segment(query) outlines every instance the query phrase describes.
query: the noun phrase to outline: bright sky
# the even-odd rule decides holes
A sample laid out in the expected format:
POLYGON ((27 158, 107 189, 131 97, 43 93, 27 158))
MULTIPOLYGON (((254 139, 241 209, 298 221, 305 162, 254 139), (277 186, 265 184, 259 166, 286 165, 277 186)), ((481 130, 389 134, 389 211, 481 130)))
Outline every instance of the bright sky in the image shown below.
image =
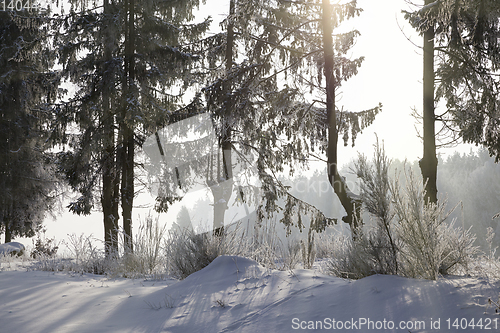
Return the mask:
POLYGON ((347 147, 342 149, 339 153, 340 163, 347 162, 356 155, 356 150, 371 156, 376 133, 384 143, 388 156, 395 158, 414 160, 422 156, 422 147, 415 128, 415 120, 411 115, 412 107, 421 108, 422 92, 422 57, 418 48, 409 41, 407 37, 415 43, 421 44, 421 39, 405 21, 401 11, 406 5, 404 0, 385 0, 383 7, 379 1, 361 0, 357 5, 365 10, 361 16, 352 20, 353 27, 360 31, 361 35, 352 51, 354 56, 365 56, 365 61, 361 67, 358 74, 346 83, 343 88, 343 97, 339 104, 352 111, 363 110, 373 107, 380 101, 383 105, 383 111, 377 117, 373 125, 368 128, 359 136, 354 149, 347 147))
MULTIPOLYGON (((405 0, 386 0, 382 1, 358 0, 358 7, 365 9, 360 16, 351 20, 350 24, 362 33, 352 51, 354 57, 365 56, 365 60, 359 71, 358 75, 349 80, 342 89, 343 97, 339 104, 351 111, 363 110, 373 107, 380 101, 383 105, 383 111, 377 117, 373 125, 369 127, 359 136, 354 149, 349 146, 339 151, 339 164, 347 163, 356 156, 357 150, 369 156, 373 155, 373 145, 376 133, 379 139, 384 141, 386 152, 389 157, 412 161, 422 158, 423 145, 417 134, 421 131, 421 127, 411 115, 413 107, 421 113, 422 107, 422 82, 423 62, 422 53, 419 47, 422 43, 422 39, 406 21, 401 11, 410 9, 405 0)), ((471 146, 463 145, 455 148, 439 148, 438 153, 447 155, 456 150, 468 152, 471 146)))
MULTIPOLYGON (((405 21, 400 10, 409 8, 404 0, 386 0, 382 1, 358 0, 358 7, 365 9, 361 16, 345 23, 360 31, 361 35, 352 51, 352 57, 365 56, 365 61, 360 69, 359 74, 344 84, 338 106, 350 111, 363 110, 376 106, 380 101, 383 105, 383 110, 374 123, 358 136, 355 147, 339 147, 339 164, 344 164, 356 157, 358 152, 372 156, 376 132, 379 139, 384 141, 386 152, 390 158, 407 159, 412 162, 422 156, 422 144, 416 133, 420 128, 411 115, 413 106, 420 111, 422 107, 422 59, 421 50, 415 45, 421 45, 422 40, 405 21)), ((55 222, 48 220, 48 236, 54 235, 60 240, 68 233, 92 233, 99 238, 103 238, 102 213, 96 213, 89 217, 79 217, 66 213, 55 222)), ((211 14, 214 20, 213 29, 218 29, 218 23, 228 12, 228 0, 207 0, 207 4, 199 8, 203 18, 211 14)), ((151 204, 150 208, 134 210, 136 229, 138 220, 143 220, 151 209, 151 204)), ((438 152, 448 155, 457 149, 463 152, 469 152, 470 146, 463 146, 455 148, 442 149, 438 152)), ((165 218, 170 221, 176 217, 176 212, 165 218)))

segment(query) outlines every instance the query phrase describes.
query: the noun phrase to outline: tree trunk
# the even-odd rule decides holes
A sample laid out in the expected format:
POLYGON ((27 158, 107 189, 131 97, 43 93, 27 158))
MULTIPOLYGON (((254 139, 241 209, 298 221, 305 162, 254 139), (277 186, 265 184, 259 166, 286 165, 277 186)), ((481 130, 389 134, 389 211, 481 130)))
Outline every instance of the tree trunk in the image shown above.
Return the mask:
MULTIPOLYGON (((222 124, 221 142, 223 175, 223 182, 218 182, 218 189, 212 192, 214 195, 214 234, 219 236, 223 235, 225 214, 228 207, 227 205, 230 199, 233 185, 232 160, 232 131, 229 120, 231 111, 228 107, 230 101, 228 100, 225 107, 224 112, 221 118, 222 124)), ((227 36, 225 56, 226 66, 226 73, 229 73, 232 68, 233 64, 234 32, 234 24, 233 24, 235 9, 235 0, 230 0, 229 22, 227 28, 227 36)), ((226 81, 224 89, 227 97, 231 89, 231 83, 226 81)))
MULTIPOLYGON (((101 203, 103 211, 105 240, 105 248, 106 258, 118 254, 118 215, 114 208, 117 205, 114 191, 115 183, 115 178, 118 177, 116 170, 115 137, 114 116, 111 107, 111 91, 107 85, 103 90, 103 113, 102 117, 103 135, 103 146, 104 150, 102 176, 102 192, 101 203)), ((108 23, 105 28, 104 49, 104 65, 103 72, 110 74, 109 68, 106 68, 112 60, 112 41, 108 31, 111 23, 107 19, 107 15, 111 15, 109 12, 109 0, 104 1, 104 15, 108 23)), ((112 82, 111 78, 104 74, 103 82, 112 82)))
POLYGON ((105 133, 105 139, 104 146, 105 148, 102 174, 102 193, 101 202, 103 211, 105 238, 105 250, 107 258, 108 256, 118 253, 118 233, 118 215, 115 209, 116 205, 115 190, 115 179, 118 175, 116 173, 114 138, 114 131, 112 131, 113 124, 111 115, 111 124, 109 119, 106 119, 104 123, 104 129, 110 132, 105 133))
POLYGON ((124 160, 122 162, 122 181, 121 185, 122 203, 122 210, 124 234, 125 252, 133 252, 132 231, 132 216, 134 193, 134 147, 133 134, 127 125, 124 132, 123 153, 124 160))
POLYGON ((124 230, 124 244, 126 252, 133 252, 132 235, 132 214, 134 194, 134 151, 135 147, 133 122, 136 104, 136 98, 134 90, 135 78, 135 0, 128 0, 126 8, 125 60, 125 86, 126 98, 122 123, 123 130, 122 143, 122 180, 121 185, 123 226, 124 230))
POLYGON ((329 0, 323 0, 323 28, 324 66, 324 71, 326 82, 326 105, 328 128, 328 138, 327 157, 328 165, 327 170, 329 180, 344 209, 346 210, 347 216, 343 217, 343 221, 349 224, 354 238, 356 236, 358 228, 362 223, 360 211, 361 206, 361 202, 354 193, 351 192, 346 183, 344 178, 340 176, 338 172, 337 155, 338 134, 337 117, 335 102, 335 91, 337 84, 334 74, 334 56, 332 35, 333 31, 331 17, 332 19, 332 8, 329 0))
POLYGON ((11 229, 10 224, 8 221, 6 224, 5 222, 5 243, 11 242, 12 240, 12 233, 11 229))
MULTIPOLYGON (((426 192, 426 199, 428 202, 437 203, 437 170, 438 160, 436 154, 435 131, 434 96, 434 27, 430 27, 424 33, 423 50, 424 54, 423 75, 423 157, 419 162, 426 192)), ((426 0, 425 5, 431 4, 432 0, 426 0)))

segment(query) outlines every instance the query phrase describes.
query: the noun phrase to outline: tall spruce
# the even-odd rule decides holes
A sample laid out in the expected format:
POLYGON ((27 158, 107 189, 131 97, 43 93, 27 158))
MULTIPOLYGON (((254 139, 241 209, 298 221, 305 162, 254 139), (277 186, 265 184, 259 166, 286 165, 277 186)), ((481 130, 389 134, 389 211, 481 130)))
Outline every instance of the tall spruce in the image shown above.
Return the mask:
POLYGON ((53 133, 52 139, 55 145, 61 143, 66 145, 65 150, 59 153, 60 167, 72 188, 81 194, 76 201, 71 202, 68 208, 75 214, 90 214, 92 209, 97 202, 95 195, 101 191, 100 202, 103 212, 106 255, 118 253, 118 225, 119 185, 120 173, 117 156, 117 111, 121 95, 117 86, 122 75, 121 60, 118 53, 120 40, 123 29, 120 23, 120 7, 116 1, 105 0, 102 7, 95 8, 85 7, 86 3, 81 3, 82 8, 73 3, 69 14, 54 19, 54 28, 57 32, 55 42, 58 47, 59 62, 63 65, 62 71, 67 80, 76 85, 76 93, 66 102, 55 106, 55 119, 52 125, 53 133))
POLYGON ((239 146, 241 150, 251 151, 257 155, 257 167, 260 180, 262 200, 258 210, 259 219, 282 209, 284 213, 282 221, 288 229, 293 224, 303 229, 302 214, 309 213, 312 218, 311 227, 319 231, 333 221, 317 210, 289 193, 287 188, 278 179, 277 174, 288 166, 292 175, 298 164, 307 165, 307 160, 316 149, 328 154, 329 178, 348 214, 343 220, 356 229, 354 214, 360 211, 355 196, 347 187, 344 180, 338 173, 336 151, 339 134, 347 145, 349 138, 354 142, 356 135, 373 121, 375 116, 380 110, 380 106, 361 112, 347 112, 338 108, 334 102, 335 92, 341 87, 341 82, 356 74, 363 58, 350 60, 345 57, 358 32, 335 35, 335 43, 331 38, 333 29, 338 27, 343 20, 359 14, 355 1, 340 5, 332 5, 315 1, 294 2, 277 0, 260 2, 240 0, 236 2, 236 9, 233 21, 234 36, 244 45, 243 60, 236 65, 234 60, 232 70, 224 76, 217 79, 205 89, 208 107, 211 112, 222 112, 231 106, 231 114, 226 120, 232 130, 232 148, 239 146), (314 91, 324 94, 329 93, 327 101, 315 99, 314 91), (285 198, 285 207, 281 207, 276 203, 279 197, 285 198), (322 78, 326 73, 328 89, 322 85, 322 78), (322 8, 328 10, 323 16, 322 8))
POLYGON ((498 97, 500 93, 500 80, 498 76, 498 70, 500 66, 500 2, 491 0, 448 1, 441 5, 446 8, 447 15, 439 15, 436 24, 440 28, 436 36, 439 43, 437 50, 440 54, 436 66, 436 74, 439 80, 436 92, 436 98, 446 100, 446 114, 442 117, 444 122, 455 128, 464 142, 486 146, 491 156, 495 156, 496 162, 500 161, 500 110, 498 97))
POLYGON ((47 42, 47 17, 36 11, 0 11, 0 185, 2 189, 0 196, 0 232, 5 233, 5 243, 18 236, 31 237, 41 228, 44 218, 54 207, 57 184, 52 157, 47 151, 45 125, 50 115, 45 106, 57 97, 57 87, 58 76, 50 70, 54 60, 54 54, 47 42))
POLYGON ((104 229, 106 249, 109 255, 111 251, 117 252, 119 207, 119 190, 120 172, 118 163, 117 148, 117 138, 118 134, 116 128, 117 115, 116 109, 118 106, 114 89, 120 72, 119 65, 113 57, 116 53, 118 34, 118 28, 115 19, 118 12, 118 6, 114 1, 104 0, 103 7, 103 18, 102 39, 103 61, 100 69, 103 73, 102 82, 102 115, 101 119, 102 127, 102 146, 103 150, 102 155, 102 183, 101 204, 103 215, 104 229))
POLYGON ((211 39, 206 60, 209 75, 207 79, 208 84, 204 89, 207 110, 215 121, 222 163, 216 169, 216 178, 223 182, 209 181, 214 198, 214 228, 217 234, 223 222, 229 198, 233 195, 258 206, 258 215, 260 219, 281 209, 277 204, 277 198, 284 197, 293 202, 285 212, 285 217, 282 221, 289 228, 294 222, 302 229, 301 219, 293 212, 309 210, 321 215, 319 211, 289 194, 285 186, 278 181, 274 174, 283 170, 285 164, 295 167, 301 155, 301 143, 304 139, 299 131, 295 132, 288 127, 295 111, 292 106, 295 92, 287 88, 280 88, 277 84, 276 74, 278 66, 274 66, 281 48, 276 42, 280 33, 274 28, 279 12, 287 16, 285 8, 279 8, 278 2, 259 1, 231 0, 229 4, 229 15, 222 24, 226 31, 211 39), (233 151, 239 164, 239 170, 256 167, 255 171, 262 183, 260 188, 247 184, 234 186, 233 177, 233 151), (282 145, 283 141, 278 138, 286 135, 289 142, 282 145), (275 104, 278 100, 287 101, 288 106, 275 104), (252 155, 256 160, 256 164, 252 165, 252 155), (219 68, 225 68, 222 77, 219 68))
MULTIPOLYGON (((292 36, 289 40, 292 51, 285 71, 293 78, 294 86, 297 91, 309 90, 311 95, 294 105, 304 108, 299 115, 303 117, 309 113, 315 114, 315 125, 304 135, 310 140, 311 152, 316 144, 320 151, 326 153, 327 170, 328 178, 347 215, 341 219, 349 224, 354 236, 361 221, 360 211, 361 207, 361 201, 349 188, 344 178, 338 173, 338 155, 337 150, 338 140, 341 136, 346 146, 351 139, 353 146, 357 134, 372 123, 376 115, 381 109, 381 105, 365 111, 357 112, 348 112, 336 105, 336 94, 342 86, 342 82, 357 74, 358 69, 364 58, 362 57, 352 60, 345 57, 359 33, 355 30, 345 33, 333 33, 345 20, 360 14, 362 10, 356 7, 356 0, 341 4, 331 4, 329 0, 324 0, 320 3, 315 1, 307 1, 303 3, 292 3, 284 2, 285 7, 297 16, 297 25, 287 31, 286 36, 292 36), (313 92, 323 97, 319 99, 314 98, 313 92)), ((321 229, 321 221, 317 221, 318 229, 321 229)))
POLYGON ((123 100, 122 112, 119 123, 121 144, 120 151, 121 173, 121 199, 123 223, 123 228, 125 236, 125 251, 129 252, 133 251, 132 236, 132 214, 134 194, 134 165, 135 147, 134 128, 135 116, 139 114, 138 97, 136 86, 135 78, 136 64, 136 11, 135 0, 124 0, 125 29, 124 44, 124 69, 122 87, 124 97, 123 100))
MULTIPOLYGON (((360 63, 345 63, 352 68, 345 73, 341 73, 341 68, 335 67, 336 59, 332 36, 333 30, 344 18, 343 16, 351 17, 355 15, 359 15, 360 10, 354 7, 356 3, 352 3, 345 13, 343 8, 338 8, 334 11, 329 0, 322 0, 322 18, 323 52, 324 57, 323 64, 323 68, 326 84, 325 88, 326 94, 326 111, 328 135, 327 152, 327 171, 329 180, 342 205, 347 213, 343 220, 350 225, 353 235, 357 232, 359 225, 362 221, 360 212, 361 206, 361 201, 355 194, 351 192, 344 178, 341 177, 338 171, 338 155, 337 157, 339 129, 338 122, 339 118, 335 100, 336 91, 341 84, 341 80, 346 79, 340 75, 351 76, 350 70, 356 71, 360 63)), ((347 38, 347 44, 352 44, 352 40, 353 36, 347 38)))
POLYGON ((179 107, 181 93, 173 92, 174 85, 185 89, 191 79, 191 65, 198 57, 192 49, 184 50, 208 28, 208 20, 198 24, 188 24, 193 18, 193 9, 200 1, 160 1, 152 0, 139 3, 132 0, 107 0, 93 9, 89 4, 74 1, 70 12, 58 21, 63 23, 63 29, 58 33, 56 41, 66 77, 78 87, 75 96, 56 110, 58 115, 55 126, 62 134, 56 137, 62 142, 68 142, 70 149, 60 154, 62 167, 72 187, 80 193, 80 197, 69 205, 70 210, 78 214, 88 214, 97 202, 94 197, 96 193, 101 193, 107 255, 117 252, 118 205, 121 201, 126 250, 131 252, 133 199, 135 195, 135 150, 149 131, 169 122, 173 111, 179 107), (66 131, 73 125, 78 126, 76 133, 66 131))
MULTIPOLYGON (((214 200, 214 207, 213 226, 214 234, 219 236, 223 234, 224 229, 225 213, 228 208, 228 204, 233 191, 233 172, 232 155, 233 151, 232 144, 232 128, 230 118, 235 112, 234 105, 231 105, 231 94, 232 84, 228 79, 222 86, 222 92, 225 96, 223 112, 219 114, 220 146, 220 153, 222 156, 222 165, 216 167, 216 174, 215 179, 209 179, 214 200)), ((229 13, 226 22, 226 33, 224 59, 226 75, 227 77, 233 68, 233 55, 235 52, 235 41, 234 24, 236 9, 236 0, 229 0, 229 13)))
POLYGON ((406 12, 406 17, 418 32, 424 35, 424 66, 424 98, 424 158, 420 166, 432 171, 424 174, 424 179, 429 178, 427 192, 431 193, 433 197, 437 190, 428 186, 435 186, 435 165, 437 160, 431 146, 431 130, 425 132, 426 127, 430 129, 436 122, 449 133, 454 141, 461 139, 465 142, 483 145, 489 149, 490 154, 500 161, 500 113, 498 105, 499 83, 497 72, 500 65, 499 49, 500 20, 500 6, 498 1, 486 0, 448 0, 444 1, 426 1, 424 7, 413 12, 406 12), (430 113, 430 105, 436 105, 441 100, 446 101, 444 110, 438 114, 430 113), (436 55, 431 67, 431 47, 436 55), (430 157, 424 161, 426 146, 430 157), (435 93, 430 89, 436 81, 435 93))

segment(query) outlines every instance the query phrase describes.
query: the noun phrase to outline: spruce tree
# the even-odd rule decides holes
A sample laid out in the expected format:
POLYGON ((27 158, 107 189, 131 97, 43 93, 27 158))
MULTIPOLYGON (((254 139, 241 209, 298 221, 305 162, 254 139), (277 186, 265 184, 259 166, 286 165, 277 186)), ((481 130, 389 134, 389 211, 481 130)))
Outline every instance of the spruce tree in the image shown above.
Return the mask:
POLYGON ((462 140, 467 143, 481 144, 488 148, 491 155, 500 161, 500 140, 499 127, 500 112, 498 106, 498 77, 497 73, 499 66, 500 7, 497 1, 487 0, 447 0, 438 2, 426 1, 423 7, 412 12, 406 12, 406 17, 410 22, 424 37, 424 157, 421 162, 422 173, 427 184, 427 195, 431 201, 435 201, 437 197, 436 181, 437 163, 435 148, 436 133, 433 128, 437 122, 451 138, 452 143, 462 140), (441 100, 445 101, 445 111, 438 113, 434 113, 434 106, 441 100))
POLYGON ((61 19, 64 29, 57 37, 61 61, 64 66, 64 74, 79 87, 76 95, 62 107, 57 120, 62 128, 75 124, 79 127, 77 134, 62 135, 62 141, 68 141, 72 149, 60 155, 63 167, 70 184, 82 195, 70 205, 70 210, 78 214, 88 214, 96 202, 94 196, 100 189, 104 220, 107 254, 117 251, 118 204, 121 200, 123 223, 127 250, 131 250, 133 200, 135 195, 135 149, 142 143, 145 134, 151 129, 167 124, 180 102, 180 96, 171 89, 178 84, 185 89, 190 79, 190 64, 199 57, 193 52, 186 52, 185 47, 202 34, 208 28, 208 20, 198 24, 187 24, 193 17, 193 9, 200 1, 148 1, 139 3, 131 0, 106 0, 103 5, 92 8, 84 6, 78 7, 79 2, 74 2, 72 11, 61 19))
MULTIPOLYGON (((289 167, 291 176, 300 166, 307 167, 308 161, 318 150, 328 155, 329 179, 349 215, 343 219, 355 230, 359 217, 360 203, 338 173, 336 152, 339 135, 346 144, 351 140, 353 144, 357 134, 372 123, 381 106, 361 112, 349 112, 335 106, 335 94, 341 87, 341 82, 356 74, 363 58, 351 60, 345 56, 354 42, 357 31, 332 36, 333 31, 343 20, 361 13, 354 2, 335 6, 315 1, 296 2, 284 1, 229 1, 230 14, 222 24, 225 30, 219 34, 206 38, 201 45, 205 48, 203 60, 206 85, 203 89, 204 107, 213 120, 217 139, 217 151, 204 167, 201 159, 189 171, 199 176, 206 175, 207 185, 212 188, 214 199, 214 230, 221 228, 229 197, 233 195, 251 203, 257 203, 257 215, 260 220, 271 216, 281 210, 284 216, 281 221, 289 232, 294 225, 303 230, 302 214, 311 216, 311 230, 320 231, 335 220, 326 218, 322 212, 291 194, 288 187, 280 181, 278 174, 289 167), (250 169, 252 163, 261 185, 237 186, 227 180, 234 177, 235 161, 250 169), (328 72, 328 89, 323 85, 325 72, 328 72), (329 91, 328 100, 317 99, 315 94, 325 97, 329 91), (221 192, 220 183, 231 184, 221 192), (284 207, 277 202, 281 197, 285 200, 284 207), (328 12, 323 15, 323 7, 328 12)), ((165 203, 174 196, 177 171, 170 165, 164 173, 165 203)), ((156 137, 150 136, 146 149, 160 147, 162 158, 166 159, 165 147, 156 143, 162 141, 163 132, 156 137)), ((185 191, 190 185, 182 183, 182 187, 185 191)))
POLYGON ((361 112, 346 112, 336 107, 334 99, 335 93, 341 86, 341 82, 356 74, 363 58, 349 60, 345 56, 357 35, 357 31, 335 35, 335 42, 331 38, 333 29, 338 27, 343 20, 359 14, 355 1, 342 5, 331 5, 327 2, 322 4, 315 1, 296 2, 282 1, 240 1, 235 2, 236 10, 226 26, 234 29, 234 35, 245 48, 242 61, 236 65, 234 59, 232 69, 205 89, 208 108, 211 112, 226 114, 224 124, 234 132, 231 139, 233 149, 237 144, 242 151, 251 151, 257 155, 257 168, 261 183, 262 201, 258 210, 259 219, 281 209, 277 204, 278 197, 285 197, 284 217, 282 222, 288 227, 294 224, 302 228, 301 213, 310 213, 313 217, 312 227, 320 230, 333 221, 325 218, 323 214, 290 194, 286 188, 275 175, 290 166, 292 175, 298 164, 307 165, 307 160, 316 149, 328 154, 329 178, 348 215, 343 219, 355 229, 355 216, 359 210, 359 203, 347 187, 337 168, 336 147, 339 135, 343 137, 346 145, 350 138, 354 142, 356 135, 373 121, 375 116, 380 110, 380 106, 361 112), (313 91, 328 95, 325 101, 314 99, 313 91), (321 88, 323 75, 327 75, 326 87, 321 88))
POLYGON ((47 30, 47 17, 36 11, 0 11, 0 185, 2 189, 0 196, 0 229, 5 235, 5 243, 18 236, 31 237, 41 228, 45 215, 51 212, 56 198, 57 182, 52 157, 47 150, 45 125, 50 116, 45 104, 54 100, 57 95, 56 85, 59 77, 50 70, 55 57, 46 40, 47 30))

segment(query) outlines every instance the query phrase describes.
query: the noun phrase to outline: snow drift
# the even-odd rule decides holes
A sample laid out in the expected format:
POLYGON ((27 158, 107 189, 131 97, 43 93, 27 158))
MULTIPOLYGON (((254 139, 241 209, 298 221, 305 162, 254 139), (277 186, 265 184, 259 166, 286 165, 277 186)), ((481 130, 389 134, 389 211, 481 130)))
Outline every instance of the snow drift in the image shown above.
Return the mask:
POLYGON ((83 332, 289 332, 298 329, 333 329, 342 332, 366 332, 385 324, 384 332, 400 331, 401 324, 412 332, 425 332, 454 331, 453 323, 465 325, 460 331, 471 332, 478 331, 469 324, 481 320, 483 327, 487 322, 492 331, 499 330, 500 318, 493 307, 487 303, 489 298, 499 298, 500 283, 485 279, 450 277, 434 281, 411 279, 396 276, 374 275, 354 282, 324 275, 315 270, 276 271, 264 268, 252 260, 235 256, 220 256, 206 267, 181 281, 170 280, 164 281, 109 279, 101 276, 29 271, 0 271, 0 320, 3 332, 83 332))

